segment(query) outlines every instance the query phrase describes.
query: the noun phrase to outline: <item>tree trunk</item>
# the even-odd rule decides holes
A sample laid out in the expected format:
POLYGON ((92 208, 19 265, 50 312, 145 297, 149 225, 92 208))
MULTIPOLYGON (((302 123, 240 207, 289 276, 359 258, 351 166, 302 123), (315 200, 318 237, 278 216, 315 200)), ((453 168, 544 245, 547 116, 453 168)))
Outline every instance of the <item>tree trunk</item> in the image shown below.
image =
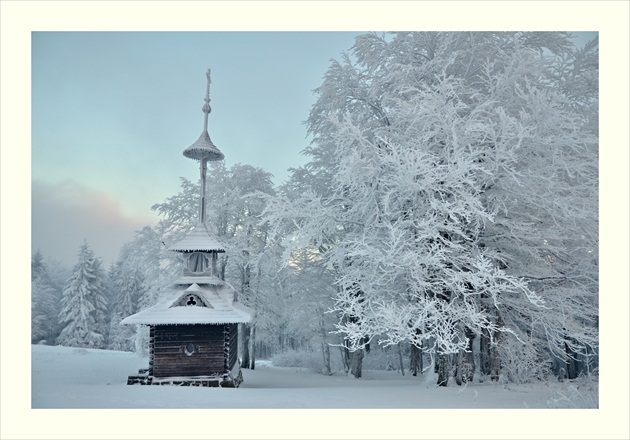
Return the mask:
POLYGON ((567 358, 566 362, 566 366, 567 378, 570 380, 577 378, 577 358, 576 354, 569 346, 565 341, 565 351, 567 358))
POLYGON ((247 323, 242 325, 243 343, 243 355, 241 363, 241 368, 250 368, 250 352, 249 348, 250 334, 250 327, 247 323))
POLYGON ((342 364, 344 369, 344 371, 347 375, 348 371, 349 373, 350 365, 349 361, 350 355, 348 348, 344 346, 340 346, 340 352, 342 360, 342 364))
POLYGON ((399 361, 399 366, 402 376, 404 376, 405 375, 404 368, 403 358, 401 344, 400 346, 400 341, 397 345, 399 361))
POLYGON ((326 324, 324 316, 324 312, 319 306, 317 309, 320 335, 322 339, 321 345, 322 343, 323 367, 323 373, 327 375, 331 375, 330 356, 330 348, 327 342, 327 337, 328 333, 326 329, 326 324))
MULTIPOLYGON (((494 343, 491 342, 490 335, 482 333, 480 337, 480 373, 484 376, 490 376, 491 381, 498 381, 500 373, 500 369, 501 363, 498 348, 498 340, 501 332, 497 331, 493 334, 494 343)), ((499 316, 497 323, 502 326, 502 322, 499 316)))
POLYGON ((413 376, 417 376, 419 370, 421 372, 420 361, 422 354, 421 349, 412 343, 410 349, 410 370, 413 376))
POLYGON ((362 362, 364 355, 364 351, 362 348, 350 353, 350 371, 355 378, 362 378, 362 362))
POLYGON ((458 352, 455 378, 458 385, 462 385, 462 383, 467 383, 472 382, 474 376, 475 368, 474 358, 472 350, 472 345, 475 335, 469 328, 465 328, 465 335, 468 341, 466 349, 458 352))
POLYGON ((256 334, 256 326, 254 323, 251 328, 251 351, 250 349, 251 357, 251 361, 250 366, 251 370, 255 370, 256 350, 255 352, 256 334))
POLYGON ((499 354, 498 345, 494 344, 491 348, 490 352, 491 354, 491 380, 495 382, 499 380, 501 363, 499 354))
POLYGON ((487 334, 483 333, 480 336, 480 374, 483 376, 489 376, 491 372, 491 357, 490 353, 491 349, 490 342, 490 338, 487 334))
POLYGON ((455 376, 457 385, 460 385, 472 382, 474 377, 475 367, 474 360, 472 352, 470 352, 463 350, 458 351, 457 359, 456 374, 455 376))
POLYGON ((330 349, 329 345, 325 342, 322 342, 323 367, 323 373, 327 375, 332 375, 330 363, 330 349))
POLYGON ((450 355, 446 354, 438 354, 437 364, 438 368, 438 378, 437 382, 438 386, 447 386, 449 377, 450 369, 450 355))
MULTIPOLYGON (((494 346, 493 344, 490 351, 492 360, 491 363, 491 381, 498 381, 500 376, 501 368, 501 361, 498 346, 499 340, 502 333, 498 330, 494 332, 494 346)), ((498 328, 503 327, 503 321, 497 310, 497 324, 498 328)))

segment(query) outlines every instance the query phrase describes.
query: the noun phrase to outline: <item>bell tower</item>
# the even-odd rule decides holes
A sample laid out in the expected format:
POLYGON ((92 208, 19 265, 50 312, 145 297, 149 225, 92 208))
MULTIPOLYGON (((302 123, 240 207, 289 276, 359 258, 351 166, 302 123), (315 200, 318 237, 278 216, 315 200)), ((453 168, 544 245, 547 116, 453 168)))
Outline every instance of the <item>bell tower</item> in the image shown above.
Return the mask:
POLYGON ((202 111, 204 115, 204 121, 203 130, 197 141, 183 151, 183 156, 199 161, 200 183, 200 192, 197 224, 189 234, 181 241, 170 247, 169 250, 184 253, 186 260, 183 270, 185 275, 206 275, 217 276, 217 267, 218 253, 225 252, 225 248, 217 241, 211 237, 205 225, 206 221, 205 202, 206 186, 207 162, 223 160, 225 155, 215 146, 210 138, 208 130, 208 121, 211 110, 210 103, 210 96, 211 72, 209 68, 206 73, 207 81, 206 94, 202 111))

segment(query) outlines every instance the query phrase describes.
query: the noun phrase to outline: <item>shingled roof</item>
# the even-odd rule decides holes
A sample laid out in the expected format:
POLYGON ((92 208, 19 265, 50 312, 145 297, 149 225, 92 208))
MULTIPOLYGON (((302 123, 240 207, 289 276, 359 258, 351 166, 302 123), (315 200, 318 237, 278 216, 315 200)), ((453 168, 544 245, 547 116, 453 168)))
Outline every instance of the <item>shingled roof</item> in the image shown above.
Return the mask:
POLYGON ((163 325, 174 324, 216 324, 245 323, 250 322, 253 317, 253 310, 241 304, 234 301, 234 287, 216 278, 212 284, 193 284, 188 286, 176 283, 172 285, 169 293, 157 304, 145 310, 125 318, 121 323, 128 324, 163 325), (188 296, 201 301, 189 301, 195 305, 187 305, 185 300, 188 296))
POLYGON ((185 238, 168 248, 170 251, 185 252, 211 252, 209 251, 225 252, 225 247, 215 239, 211 237, 207 229, 204 224, 198 223, 186 236, 185 238))

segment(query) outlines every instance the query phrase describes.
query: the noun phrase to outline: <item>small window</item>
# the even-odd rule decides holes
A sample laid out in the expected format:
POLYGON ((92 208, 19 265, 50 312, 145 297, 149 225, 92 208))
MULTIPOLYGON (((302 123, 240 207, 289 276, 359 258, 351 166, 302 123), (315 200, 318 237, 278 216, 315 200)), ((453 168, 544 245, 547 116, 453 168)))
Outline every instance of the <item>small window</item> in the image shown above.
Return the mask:
POLYGON ((188 343, 185 347, 185 353, 190 356, 191 355, 195 352, 195 348, 194 344, 190 343, 188 343))
POLYGON ((190 254, 188 258, 188 269, 194 273, 201 273, 207 270, 209 266, 209 260, 208 256, 204 253, 200 252, 195 252, 190 254))

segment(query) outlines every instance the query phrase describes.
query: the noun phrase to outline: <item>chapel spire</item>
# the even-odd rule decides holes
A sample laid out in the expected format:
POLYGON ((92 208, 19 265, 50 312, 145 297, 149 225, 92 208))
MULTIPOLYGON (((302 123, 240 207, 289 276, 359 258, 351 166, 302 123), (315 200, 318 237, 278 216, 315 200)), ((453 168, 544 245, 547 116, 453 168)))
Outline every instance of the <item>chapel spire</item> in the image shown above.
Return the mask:
POLYGON ((181 240, 168 248, 172 251, 181 252, 188 256, 188 268, 196 272, 202 272, 206 269, 205 257, 197 256, 197 253, 207 254, 211 261, 213 275, 216 275, 216 269, 217 253, 225 253, 225 247, 209 234, 205 224, 206 219, 205 204, 207 161, 214 161, 223 160, 224 156, 212 142, 208 134, 208 116, 211 110, 209 93, 211 80, 210 75, 210 69, 206 71, 207 82, 206 95, 202 109, 204 116, 204 129, 198 140, 183 152, 184 156, 200 161, 200 192, 197 225, 181 240), (198 260, 203 260, 204 264, 198 264, 198 260))
POLYGON ((204 125, 202 133, 196 142, 184 150, 183 155, 189 158, 200 161, 200 167, 201 189, 198 223, 203 225, 205 222, 205 187, 206 179, 207 161, 218 161, 224 159, 224 155, 212 142, 209 136, 208 129, 208 116, 211 111, 209 94, 211 81, 210 70, 209 68, 206 73, 207 81, 206 95, 202 109, 204 116, 204 125))

